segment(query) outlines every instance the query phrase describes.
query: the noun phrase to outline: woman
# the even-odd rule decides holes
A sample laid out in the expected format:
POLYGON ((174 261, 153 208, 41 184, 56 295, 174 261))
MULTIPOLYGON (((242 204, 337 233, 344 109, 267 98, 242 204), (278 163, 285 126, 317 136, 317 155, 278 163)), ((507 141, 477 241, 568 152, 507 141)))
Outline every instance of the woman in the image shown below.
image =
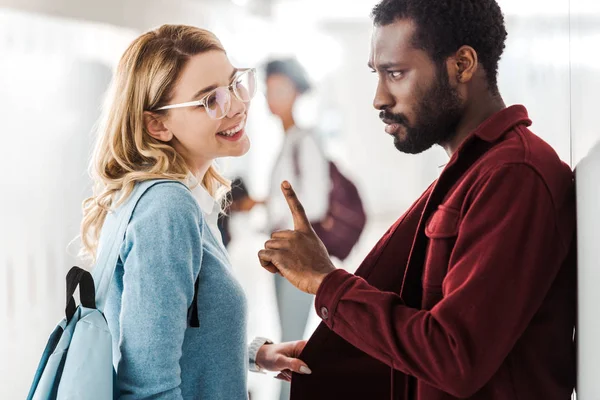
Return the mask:
POLYGON ((246 384, 248 357, 254 370, 262 368, 281 372, 280 377, 289 378, 290 370, 309 373, 306 365, 294 358, 304 346, 304 341, 273 345, 260 338, 252 342, 250 354, 246 351, 246 302, 243 291, 231 273, 227 255, 220 240, 217 222, 221 198, 229 190, 229 182, 219 174, 213 163, 217 157, 244 155, 251 145, 244 131, 249 103, 255 91, 255 70, 237 69, 232 66, 219 40, 211 32, 188 26, 166 25, 142 35, 129 46, 118 65, 103 127, 100 131, 92 165, 95 187, 94 196, 84 202, 82 237, 85 252, 95 258, 106 214, 124 202, 138 183, 154 179, 166 179, 170 181, 154 185, 141 197, 134 210, 120 249, 119 259, 106 300, 104 311, 112 334, 118 389, 121 398, 185 399, 242 399, 247 397, 246 384), (198 319, 195 324, 189 324, 188 311, 195 304, 198 319))

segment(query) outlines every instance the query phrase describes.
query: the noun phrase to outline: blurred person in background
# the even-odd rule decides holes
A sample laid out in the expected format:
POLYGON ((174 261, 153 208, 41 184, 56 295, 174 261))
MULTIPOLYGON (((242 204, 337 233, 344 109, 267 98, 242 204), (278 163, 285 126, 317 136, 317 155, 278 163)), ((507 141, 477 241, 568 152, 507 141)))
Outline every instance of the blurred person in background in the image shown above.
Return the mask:
POLYGON ((257 204, 250 196, 244 180, 240 177, 237 177, 232 180, 229 195, 230 200, 223 211, 220 214, 218 220, 218 227, 222 237, 223 244, 227 248, 232 239, 232 235, 231 231, 230 222, 233 213, 248 212, 257 204))
MULTIPOLYGON (((280 151, 272 170, 270 190, 266 202, 268 221, 268 231, 272 232, 282 229, 290 229, 293 225, 285 200, 279 189, 279 183, 286 179, 294 183, 304 202, 308 217, 311 222, 320 221, 327 212, 330 183, 329 164, 313 132, 297 126, 294 114, 298 99, 311 89, 306 71, 295 58, 269 61, 266 66, 266 98, 270 111, 280 120, 285 137, 280 151)), ((281 325, 282 341, 297 339, 304 335, 313 301, 313 296, 298 290, 278 273, 275 277, 275 287, 281 325)), ((280 400, 289 399, 290 386, 283 383, 280 400)))
MULTIPOLYGON (((316 309, 322 321, 299 357, 313 368, 312 376, 293 375, 292 400, 360 399, 447 400, 455 399, 494 400, 534 399, 570 400, 576 378, 574 335, 576 312, 576 282, 575 197, 573 173, 550 146, 528 129, 532 122, 524 105, 506 106, 497 86, 498 68, 507 35, 502 11, 495 0, 383 0, 373 9, 374 27, 369 66, 379 79, 373 103, 398 151, 414 155, 439 144, 450 158, 439 177, 391 227, 353 275, 335 268, 298 198, 288 183, 281 184, 294 220, 294 229, 275 233, 258 255, 264 268, 279 273, 300 289, 316 296, 316 309)), ((397 171, 393 182, 400 183, 406 171, 397 171)))
MULTIPOLYGON (((246 294, 248 302, 248 312, 247 335, 248 341, 257 336, 263 336, 273 339, 280 340, 281 334, 273 276, 266 271, 256 269, 257 263, 255 255, 269 237, 264 231, 264 218, 266 210, 262 207, 253 207, 257 204, 252 198, 244 178, 238 176, 231 182, 230 200, 226 209, 219 218, 219 224, 232 266, 234 274, 246 294)), ((260 374, 250 374, 248 381, 248 389, 253 399, 273 400, 279 396, 282 381, 266 378, 260 374)))
POLYGON ((155 184, 144 194, 135 208, 120 248, 120 255, 103 310, 112 333, 117 389, 121 398, 185 399, 241 399, 247 396, 247 369, 281 371, 280 378, 289 379, 290 371, 310 372, 305 364, 295 358, 305 343, 301 341, 276 345, 258 337, 247 350, 246 333, 247 311, 245 294, 233 275, 217 226, 222 197, 229 191, 229 182, 220 175, 213 162, 216 158, 244 155, 251 145, 244 129, 249 105, 256 88, 255 70, 232 67, 223 46, 211 32, 190 26, 165 25, 137 37, 122 56, 115 75, 104 122, 100 129, 92 164, 92 173, 95 185, 93 197, 85 201, 82 234, 84 252, 93 259, 100 259, 110 237, 102 234, 102 228, 140 182, 159 179, 168 181, 155 184))

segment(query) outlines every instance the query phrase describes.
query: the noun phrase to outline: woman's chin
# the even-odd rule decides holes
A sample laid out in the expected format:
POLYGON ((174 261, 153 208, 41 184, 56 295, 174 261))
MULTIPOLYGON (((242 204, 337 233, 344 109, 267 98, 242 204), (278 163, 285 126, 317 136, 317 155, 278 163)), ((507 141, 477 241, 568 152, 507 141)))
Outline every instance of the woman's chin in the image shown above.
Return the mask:
POLYGON ((243 135, 245 136, 238 141, 233 143, 226 151, 227 154, 224 154, 223 157, 240 157, 244 155, 249 151, 250 147, 250 141, 247 135, 243 135))

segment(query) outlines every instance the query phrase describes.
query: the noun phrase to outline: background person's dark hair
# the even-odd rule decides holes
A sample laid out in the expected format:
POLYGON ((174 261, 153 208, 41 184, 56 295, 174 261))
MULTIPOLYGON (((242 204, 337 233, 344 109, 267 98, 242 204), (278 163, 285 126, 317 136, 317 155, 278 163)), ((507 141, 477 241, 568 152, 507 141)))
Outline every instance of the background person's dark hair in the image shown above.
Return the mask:
POLYGON ((306 71, 300 63, 294 58, 290 58, 288 59, 275 60, 269 61, 266 65, 266 77, 268 78, 272 75, 279 74, 288 77, 294 84, 297 90, 301 94, 303 94, 312 88, 308 78, 306 71))
POLYGON ((231 184, 231 189, 230 193, 231 201, 237 201, 249 196, 249 193, 245 184, 241 177, 236 177, 231 184))
POLYGON ((497 80, 498 64, 505 47, 505 42, 507 35, 502 12, 496 0, 383 0, 372 10, 372 15, 375 25, 382 26, 388 25, 399 19, 409 19, 416 23, 417 30, 414 40, 415 47, 426 51, 439 66, 443 62, 463 45, 468 45, 474 48, 478 55, 479 61, 485 70, 490 91, 494 94, 498 94, 497 80))
POLYGON ((222 236, 222 240, 225 247, 227 247, 231 241, 231 233, 229 228, 230 214, 230 208, 233 202, 240 201, 249 196, 249 193, 245 184, 241 177, 236 177, 231 184, 231 190, 228 194, 224 209, 219 215, 217 222, 217 226, 222 236))

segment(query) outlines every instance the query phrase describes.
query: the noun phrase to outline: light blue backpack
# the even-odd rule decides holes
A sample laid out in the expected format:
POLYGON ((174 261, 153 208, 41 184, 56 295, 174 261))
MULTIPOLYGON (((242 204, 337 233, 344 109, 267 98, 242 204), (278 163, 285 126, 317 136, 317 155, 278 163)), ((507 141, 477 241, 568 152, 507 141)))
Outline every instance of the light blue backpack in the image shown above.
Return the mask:
POLYGON ((126 229, 136 204, 148 188, 164 180, 152 180, 138 184, 126 202, 114 212, 108 214, 102 229, 102 238, 109 238, 104 242, 100 242, 97 260, 93 276, 89 272, 74 266, 67 275, 66 318, 62 320, 50 336, 37 370, 27 400, 107 400, 116 398, 114 383, 115 374, 112 357, 112 338, 105 318, 102 312, 108 289, 118 261, 119 251, 125 235, 126 229), (73 295, 79 285, 81 305, 76 307, 73 295))

